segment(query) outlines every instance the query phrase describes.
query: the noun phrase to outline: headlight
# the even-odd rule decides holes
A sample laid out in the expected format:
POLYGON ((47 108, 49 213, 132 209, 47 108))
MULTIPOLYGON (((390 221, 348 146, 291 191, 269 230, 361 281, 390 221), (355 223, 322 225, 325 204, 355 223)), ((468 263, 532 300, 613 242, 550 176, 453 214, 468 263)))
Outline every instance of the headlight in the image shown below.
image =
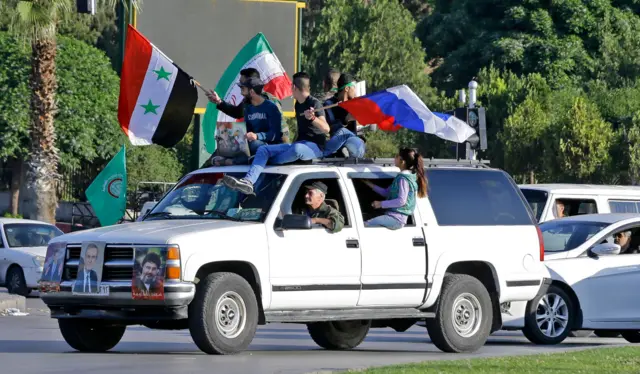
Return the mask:
POLYGON ((33 262, 36 267, 44 267, 45 257, 43 256, 33 256, 32 258, 33 262))

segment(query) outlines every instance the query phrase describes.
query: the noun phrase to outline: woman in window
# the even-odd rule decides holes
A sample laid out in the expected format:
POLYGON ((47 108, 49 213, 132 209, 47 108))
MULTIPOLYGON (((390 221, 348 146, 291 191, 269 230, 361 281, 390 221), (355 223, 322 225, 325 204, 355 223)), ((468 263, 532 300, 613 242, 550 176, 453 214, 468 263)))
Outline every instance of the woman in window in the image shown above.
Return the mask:
POLYGON ((416 195, 421 198, 426 197, 427 183, 422 156, 416 150, 408 148, 404 148, 399 151, 395 158, 395 164, 401 171, 395 178, 389 188, 385 189, 375 185, 369 181, 364 182, 378 194, 387 198, 385 201, 373 201, 372 206, 376 209, 386 209, 383 215, 379 216, 365 222, 366 227, 382 226, 394 230, 399 229, 405 226, 409 216, 412 215, 415 208, 416 195))

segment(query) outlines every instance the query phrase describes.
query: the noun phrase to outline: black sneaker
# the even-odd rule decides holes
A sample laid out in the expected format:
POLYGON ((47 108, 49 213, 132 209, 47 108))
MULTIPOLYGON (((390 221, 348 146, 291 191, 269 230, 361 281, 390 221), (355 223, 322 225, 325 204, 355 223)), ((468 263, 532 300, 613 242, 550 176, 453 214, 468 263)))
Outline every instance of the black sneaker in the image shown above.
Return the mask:
POLYGON ((254 194, 253 187, 252 183, 247 180, 243 178, 239 180, 229 175, 225 175, 222 180, 222 183, 226 186, 231 189, 237 190, 247 195, 254 194))

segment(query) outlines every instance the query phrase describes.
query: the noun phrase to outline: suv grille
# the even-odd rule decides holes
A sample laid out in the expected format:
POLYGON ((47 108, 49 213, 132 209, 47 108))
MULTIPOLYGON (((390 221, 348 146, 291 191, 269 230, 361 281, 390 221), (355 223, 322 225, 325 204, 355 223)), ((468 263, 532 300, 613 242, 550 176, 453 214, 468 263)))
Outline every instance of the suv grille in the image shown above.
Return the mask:
MULTIPOLYGON (((133 276, 134 252, 134 248, 130 246, 107 245, 105 249, 103 266, 102 271, 102 281, 130 281, 133 276)), ((76 279, 81 251, 81 245, 75 244, 71 244, 67 246, 67 256, 62 281, 72 281, 76 279)))

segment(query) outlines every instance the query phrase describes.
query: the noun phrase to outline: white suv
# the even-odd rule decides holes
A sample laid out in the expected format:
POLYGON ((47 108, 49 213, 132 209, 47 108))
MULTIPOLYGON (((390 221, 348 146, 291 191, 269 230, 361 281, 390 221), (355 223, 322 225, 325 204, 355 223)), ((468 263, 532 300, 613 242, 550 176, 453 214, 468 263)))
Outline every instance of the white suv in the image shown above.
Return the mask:
POLYGON ((416 209, 405 227, 396 231, 381 227, 364 227, 364 221, 382 213, 370 207, 372 201, 382 199, 362 182, 366 180, 387 187, 399 170, 392 166, 393 160, 359 160, 354 164, 325 161, 310 164, 267 167, 254 186, 255 195, 246 196, 230 190, 220 183, 224 173, 241 178, 248 166, 202 168, 187 175, 139 222, 67 234, 52 241, 53 247, 66 248, 65 270, 59 288, 42 294, 69 345, 80 351, 107 351, 119 343, 127 325, 141 324, 156 329, 189 329, 196 345, 208 354, 231 354, 246 350, 254 337, 257 326, 272 322, 304 323, 315 343, 327 349, 351 349, 361 344, 370 328, 389 327, 402 332, 424 318, 433 344, 445 352, 473 352, 482 347, 490 334, 502 327, 499 303, 530 300, 546 290, 548 274, 542 262, 543 247, 539 231, 531 211, 519 189, 507 173, 474 161, 427 160, 428 198, 418 199, 416 209), (344 215, 344 228, 336 233, 312 225, 308 216, 291 214, 304 207, 305 186, 319 180, 328 187, 327 201, 344 215), (100 292, 91 294, 72 292, 78 271, 87 243, 103 243, 96 267, 100 292), (146 282, 156 293, 145 293, 138 279, 150 274, 158 276, 155 282, 146 282), (146 260, 151 247, 162 259, 146 260))

